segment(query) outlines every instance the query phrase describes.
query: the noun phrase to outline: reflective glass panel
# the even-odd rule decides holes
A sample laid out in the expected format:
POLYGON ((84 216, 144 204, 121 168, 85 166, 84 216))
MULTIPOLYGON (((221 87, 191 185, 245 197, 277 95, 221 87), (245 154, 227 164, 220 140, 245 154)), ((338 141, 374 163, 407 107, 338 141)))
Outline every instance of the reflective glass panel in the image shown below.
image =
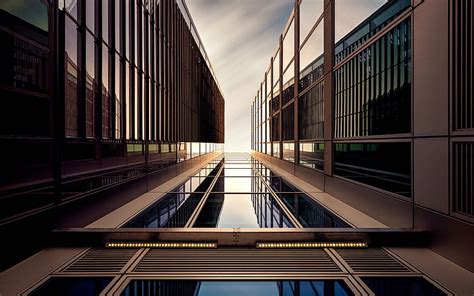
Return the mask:
POLYGON ((350 226, 341 219, 307 195, 303 193, 277 193, 287 207, 300 223, 303 227, 316 228, 345 228, 350 226))
POLYGON ((95 63, 95 44, 94 37, 90 33, 86 32, 86 77, 85 82, 86 88, 85 92, 86 106, 86 136, 91 138, 95 136, 95 131, 94 127, 95 121, 94 112, 95 106, 94 101, 96 84, 95 63))
POLYGON ((65 68, 65 104, 65 135, 71 137, 78 137, 78 132, 77 127, 78 121, 77 107, 78 85, 78 73, 77 34, 76 24, 67 16, 65 18, 65 68))
POLYGON ((279 206, 270 194, 234 194, 214 193, 210 194, 196 222, 193 227, 239 228, 282 228, 293 227, 279 206))
POLYGON ((132 280, 120 295, 135 296, 143 295, 143 291, 157 291, 156 295, 160 296, 171 295, 215 296, 219 295, 232 296, 251 295, 272 296, 276 295, 281 296, 349 296, 354 294, 342 280, 281 281, 170 281, 148 280, 132 280), (161 291, 167 291, 162 293, 161 291))

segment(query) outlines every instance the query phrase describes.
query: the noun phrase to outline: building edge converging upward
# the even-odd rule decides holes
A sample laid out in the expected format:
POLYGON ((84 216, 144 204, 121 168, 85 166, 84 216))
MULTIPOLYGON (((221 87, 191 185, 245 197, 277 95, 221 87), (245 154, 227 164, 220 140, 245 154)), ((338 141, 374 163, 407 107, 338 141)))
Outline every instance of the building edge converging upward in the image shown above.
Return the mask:
POLYGON ((472 255, 474 211, 474 169, 472 165, 474 149, 472 70, 473 6, 471 1, 444 1, 393 0, 376 9, 354 29, 343 36, 334 37, 339 31, 338 22, 342 22, 344 1, 328 0, 318 8, 321 14, 312 18, 310 29, 302 27, 303 19, 312 7, 303 1, 297 1, 251 106, 252 152, 258 159, 283 169, 390 227, 425 230, 430 233, 430 249, 472 272, 474 268, 472 255))

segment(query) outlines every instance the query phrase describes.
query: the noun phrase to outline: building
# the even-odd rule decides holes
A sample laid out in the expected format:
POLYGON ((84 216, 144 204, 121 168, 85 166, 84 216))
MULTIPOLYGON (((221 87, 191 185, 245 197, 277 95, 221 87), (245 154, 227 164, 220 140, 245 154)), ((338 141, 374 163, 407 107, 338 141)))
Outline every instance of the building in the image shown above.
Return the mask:
MULTIPOLYGON (((40 194, 56 198, 56 206, 11 220, 3 226, 2 271, 0 275, 0 295, 203 295, 471 295, 474 291, 473 263, 470 254, 473 227, 468 214, 442 211, 443 198, 462 197, 467 210, 472 167, 459 157, 468 157, 471 150, 453 150, 455 143, 469 143, 469 129, 441 134, 451 115, 436 104, 448 104, 451 97, 449 84, 456 82, 461 91, 463 125, 472 113, 464 110, 473 100, 464 78, 472 55, 468 50, 448 51, 450 42, 465 46, 473 35, 467 24, 472 21, 472 6, 469 1, 433 0, 393 0, 371 8, 353 30, 338 30, 338 10, 345 8, 344 0, 297 1, 252 107, 252 154, 222 154, 222 97, 184 1, 169 0, 150 3, 138 0, 104 1, 79 0, 49 8, 50 24, 78 43, 64 41, 64 55, 59 57, 64 85, 73 99, 61 106, 66 112, 62 131, 80 135, 74 144, 66 137, 52 139, 52 156, 58 158, 70 147, 83 154, 87 135, 117 134, 116 123, 104 128, 103 122, 116 121, 115 85, 99 88, 94 81, 104 73, 101 48, 111 46, 120 63, 108 62, 109 79, 119 71, 119 79, 110 79, 108 84, 121 83, 120 133, 125 153, 112 159, 101 157, 53 166, 60 178, 40 194), (96 159, 105 166, 125 158, 126 167, 91 170, 96 159), (109 11, 109 40, 102 40, 102 11, 109 11), (88 35, 92 35, 94 55, 88 56, 88 35), (115 53, 115 28, 121 40, 115 53), (444 66, 436 77, 424 75, 444 66), (148 38, 150 29, 158 24, 158 32, 148 38), (68 170, 81 170, 81 174, 65 175, 68 170), (452 77, 448 65, 460 70, 452 77), (435 36, 426 28, 439 28, 435 36), (86 71, 92 59, 94 72, 86 71), (95 3, 93 14, 86 5, 95 3), (450 20, 459 26, 451 31, 450 20), (209 100, 220 108, 207 107, 209 100), (117 7, 120 21, 115 25, 117 7)), ((93 141, 95 155, 105 153, 100 140, 93 141)), ((30 196, 22 189, 17 196, 37 197, 37 190, 30 196)))
MULTIPOLYGON (((199 162, 222 149, 224 137, 224 99, 208 58, 189 14, 180 1, 47 1, 31 0, 18 5, 9 0, 0 5, 0 30, 2 70, 0 85, 3 102, 0 111, 0 140, 2 149, 0 177, 0 228, 3 236, 12 238, 15 232, 36 229, 30 238, 19 239, 24 250, 6 258, 0 264, 3 269, 41 247, 48 231, 63 223, 69 211, 77 212, 83 204, 93 203, 102 196, 122 191, 121 197, 114 198, 117 206, 158 184, 197 161, 199 162)), ((76 220, 86 218, 71 214, 76 220)))
POLYGON ((474 268, 471 247, 473 236, 473 169, 472 164, 474 141, 472 75, 472 52, 469 45, 472 39, 472 1, 426 1, 394 0, 379 6, 372 4, 368 14, 348 31, 340 25, 352 17, 344 6, 349 2, 327 1, 319 6, 320 15, 312 11, 312 18, 308 18, 309 11, 319 4, 301 2, 295 5, 252 104, 252 148, 254 156, 265 163, 282 169, 322 190, 335 198, 392 228, 427 230, 431 236, 429 249, 472 272, 474 268))

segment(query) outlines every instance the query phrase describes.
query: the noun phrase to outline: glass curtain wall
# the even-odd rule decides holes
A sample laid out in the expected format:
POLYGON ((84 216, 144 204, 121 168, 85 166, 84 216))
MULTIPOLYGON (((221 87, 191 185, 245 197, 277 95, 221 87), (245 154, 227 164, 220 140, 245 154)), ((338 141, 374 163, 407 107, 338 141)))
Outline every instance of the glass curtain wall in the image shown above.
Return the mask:
MULTIPOLYGON (((320 171, 324 170, 324 149, 335 150, 335 175, 382 189, 406 197, 411 197, 411 173, 405 169, 399 170, 388 164, 377 167, 391 185, 371 179, 375 173, 367 173, 374 169, 372 164, 357 162, 357 157, 351 160, 348 152, 344 158, 340 147, 366 147, 365 142, 371 142, 370 147, 392 147, 399 143, 403 148, 411 136, 411 79, 412 75, 411 48, 411 19, 408 14, 399 18, 410 6, 410 0, 384 0, 368 1, 335 0, 335 21, 334 68, 333 72, 334 92, 332 111, 333 147, 324 145, 325 122, 324 81, 324 1, 295 1, 295 6, 282 33, 280 42, 269 68, 272 87, 268 103, 269 115, 261 117, 260 108, 252 109, 256 113, 255 122, 256 142, 264 142, 266 138, 262 140, 264 122, 269 121, 272 156, 320 171), (359 172, 356 176, 340 168, 346 165, 359 172), (299 82, 295 85, 293 75, 299 72, 299 82), (386 141, 394 144, 382 144, 380 138, 386 141), (367 174, 367 178, 362 177, 362 170, 367 174), (295 33, 295 26, 300 30, 295 33)), ((391 156, 406 166, 411 163, 411 153, 406 153, 404 148, 402 152, 391 156)), ((259 148, 254 150, 265 153, 259 148)), ((262 83, 268 85, 268 79, 262 83)))

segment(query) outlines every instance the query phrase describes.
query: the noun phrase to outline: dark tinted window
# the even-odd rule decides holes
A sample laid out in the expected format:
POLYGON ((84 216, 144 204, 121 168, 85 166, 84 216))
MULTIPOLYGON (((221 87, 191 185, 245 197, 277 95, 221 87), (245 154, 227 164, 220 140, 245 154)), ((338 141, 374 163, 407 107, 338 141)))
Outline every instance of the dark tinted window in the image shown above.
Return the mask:
POLYGON ((284 109, 283 108, 282 115, 283 113, 282 122, 282 140, 293 140, 294 138, 294 104, 291 104, 284 109))
POLYGON ((335 144, 335 174, 347 178, 379 188, 405 196, 411 197, 411 145, 408 141, 404 143, 341 143, 335 144))
POLYGON ((350 227, 349 225, 321 205, 316 202, 310 197, 303 193, 277 193, 277 194, 300 223, 303 227, 318 228, 341 228, 350 227))
POLYGON ((446 294, 433 285, 423 278, 419 277, 366 277, 362 279, 364 282, 376 295, 393 296, 403 295, 408 296, 441 296, 446 294))
POLYGON ((48 31, 48 10, 46 5, 42 1, 38 0, 25 0, 21 1, 15 0, 2 0, 0 3, 0 10, 4 10, 11 14, 36 27, 44 31, 48 31))
POLYGON ((299 133, 300 139, 318 139, 323 138, 324 123, 324 119, 323 92, 323 82, 320 82, 305 93, 299 98, 299 133))
POLYGON ((111 280, 111 278, 95 277, 83 278, 61 277, 55 277, 57 278, 52 278, 28 295, 39 296, 61 295, 78 296, 88 296, 99 295, 102 291, 108 284, 111 280))

